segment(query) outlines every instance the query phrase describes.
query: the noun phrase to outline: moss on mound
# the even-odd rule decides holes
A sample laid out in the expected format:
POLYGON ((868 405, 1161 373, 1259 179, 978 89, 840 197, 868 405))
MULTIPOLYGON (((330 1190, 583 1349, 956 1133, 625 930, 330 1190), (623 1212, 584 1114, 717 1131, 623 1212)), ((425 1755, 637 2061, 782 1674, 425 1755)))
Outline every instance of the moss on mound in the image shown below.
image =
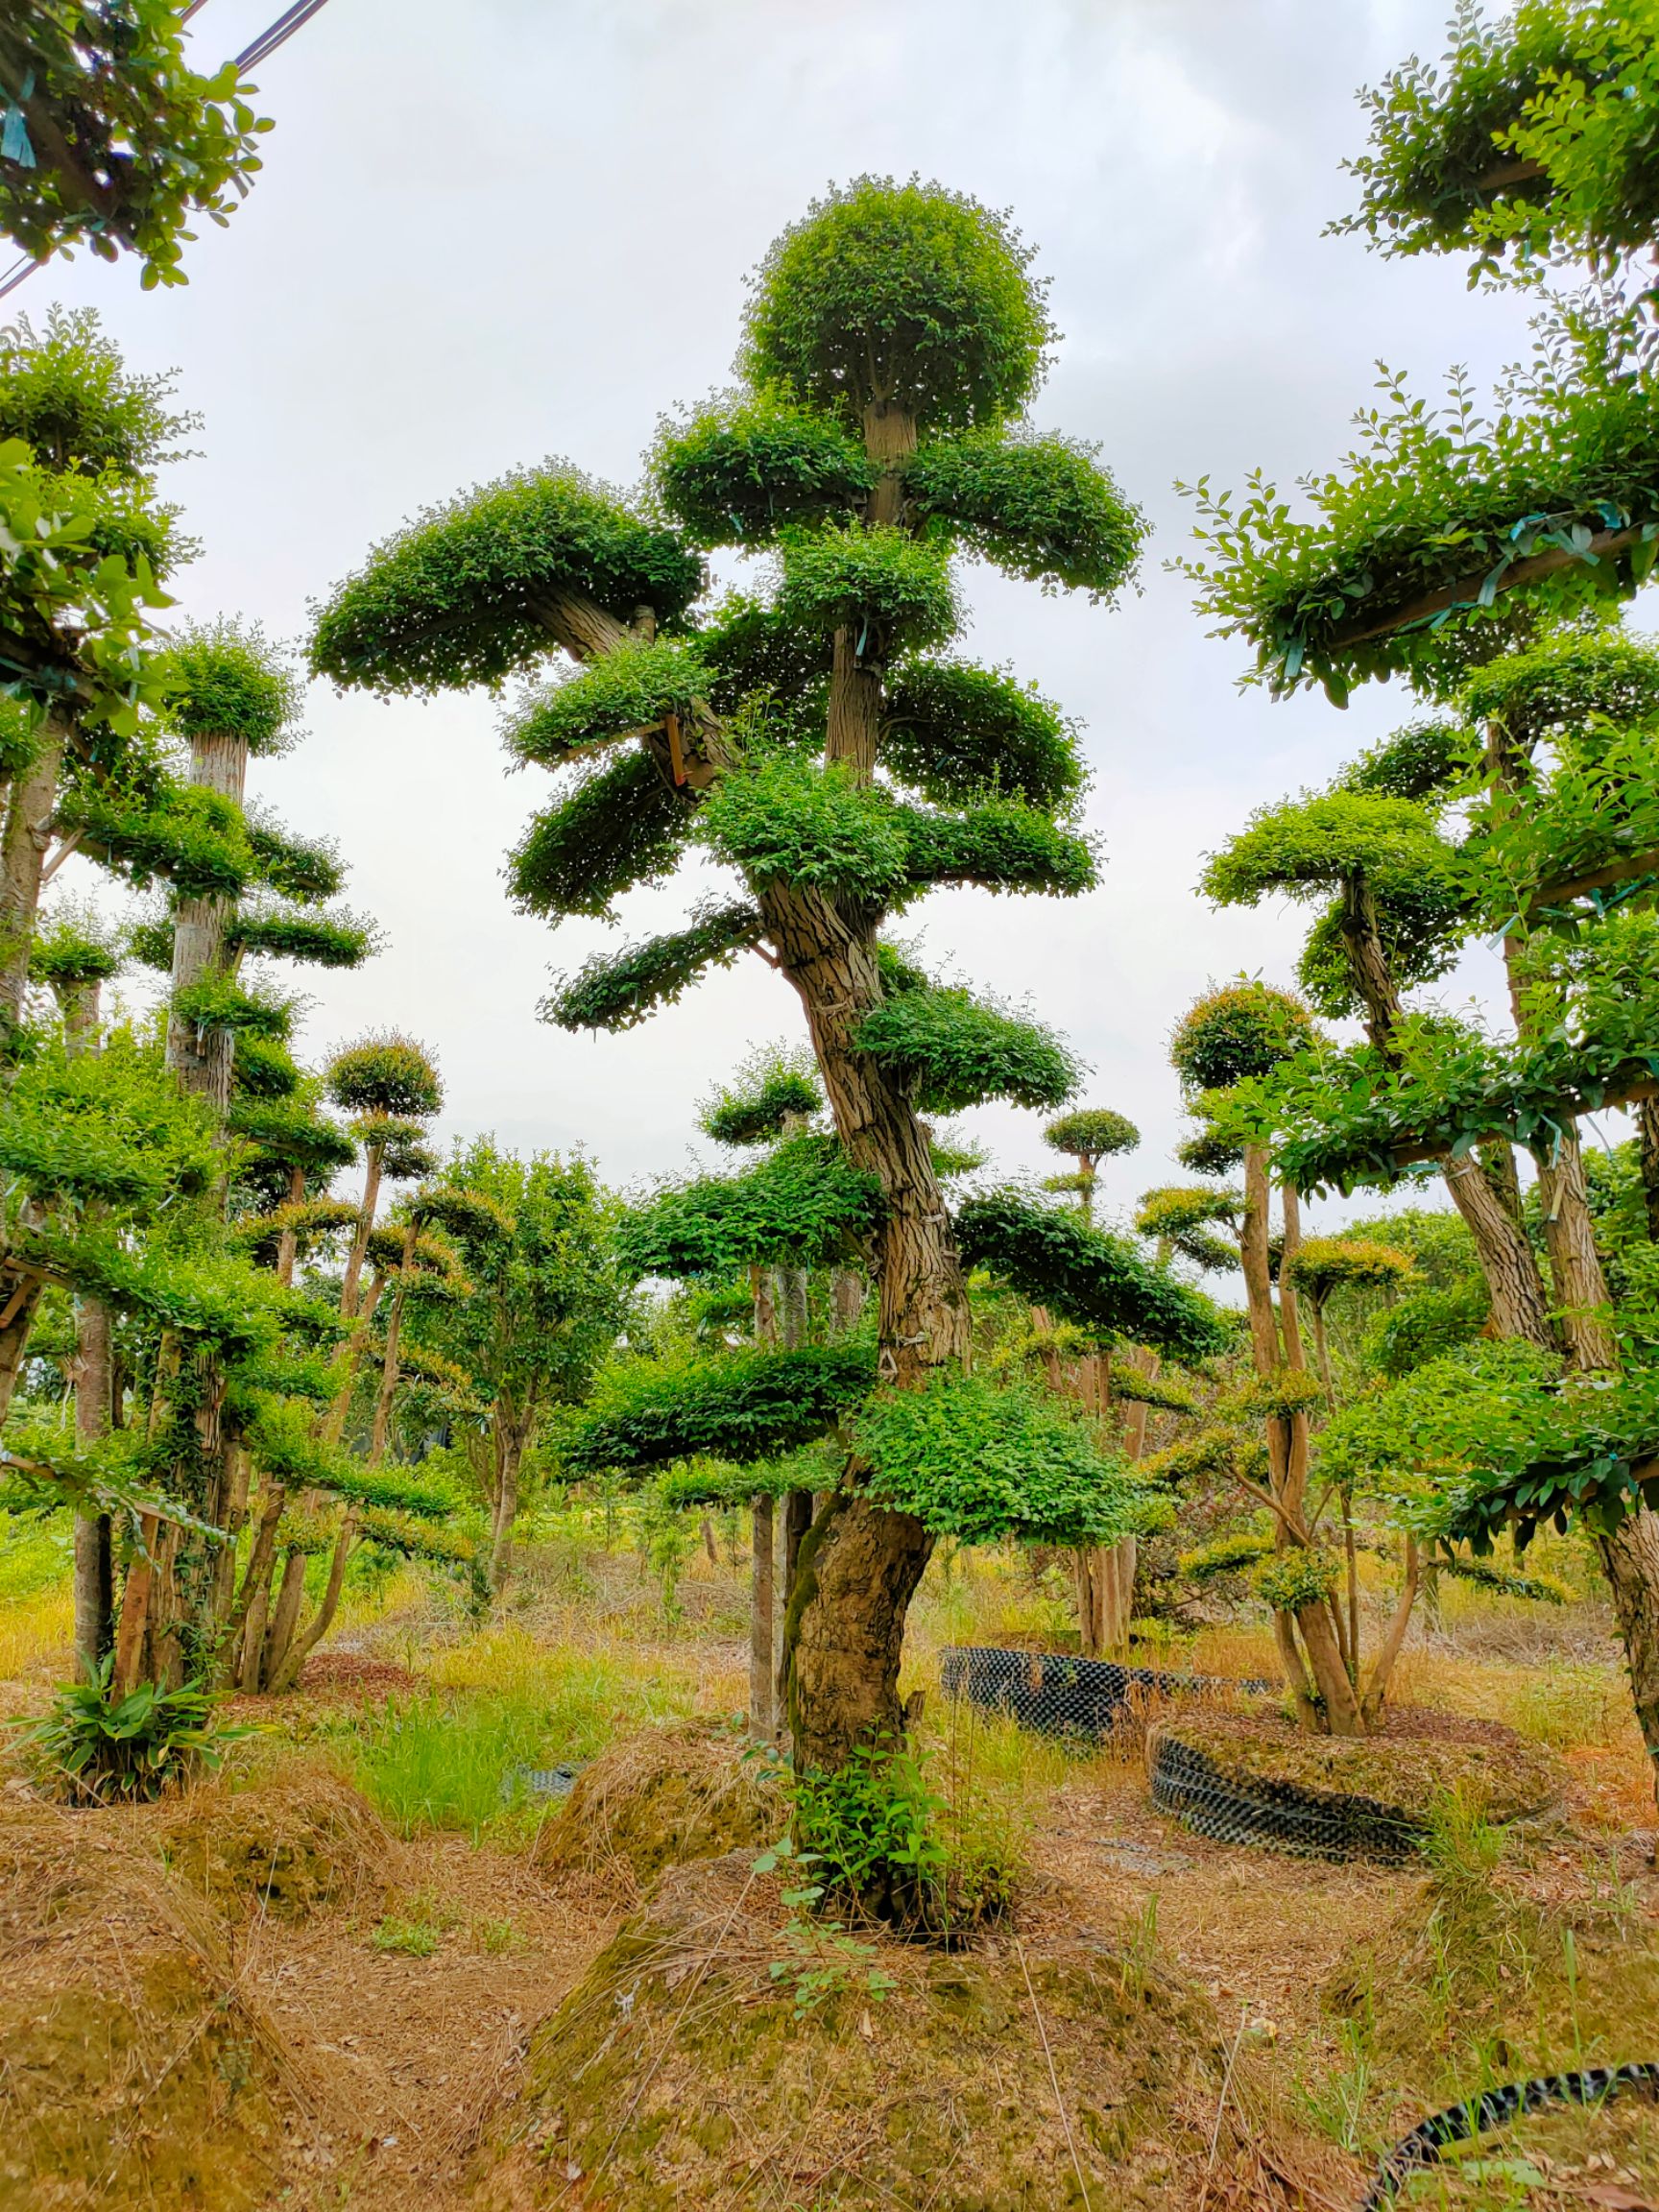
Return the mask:
POLYGON ((598 1875, 620 1873, 634 1886, 643 1887, 666 1867, 773 1840, 781 1833, 788 1816, 781 1794, 761 1762, 745 1754, 744 1741, 723 1726, 692 1721, 644 1730, 613 1747, 581 1774, 564 1809, 544 1827, 537 1846, 536 1861, 544 1873, 574 1870, 598 1875))
POLYGON ((255 1913, 298 1922, 323 1906, 377 1902, 387 1884, 387 1863, 397 1847, 365 1799, 328 1768, 317 1764, 234 1788, 227 1780, 206 1784, 158 1807, 153 1836, 165 1864, 189 1892, 225 1917, 237 1918, 255 1913))
POLYGON ((211 1921, 156 1864, 134 1822, 122 1812, 72 1814, 30 1803, 0 1809, 0 2202, 23 2212, 71 2212, 120 2203, 141 2204, 157 2212, 246 2212, 269 2200, 276 2186, 286 2104, 271 2049, 248 2008, 211 1921))
POLYGON ((1198 1711, 1160 1724, 1148 1737, 1149 1761, 1162 1742, 1177 1743, 1208 1761, 1221 1775, 1247 1788, 1283 1786, 1323 1802, 1361 1798, 1383 1816, 1412 1827, 1424 1827, 1450 1791, 1458 1791, 1467 1810, 1490 1821, 1504 1821, 1542 1811, 1559 1799, 1566 1782, 1554 1755, 1496 1723, 1460 1720, 1452 1715, 1392 1713, 1382 1733, 1366 1738, 1338 1738, 1303 1732, 1279 1714, 1246 1715, 1198 1711))
MULTIPOLYGON (((648 1911, 627 1924, 531 2044, 523 2097, 506 2135, 482 2156, 472 2200, 477 2212, 527 2212, 581 2200, 656 2212, 707 2203, 733 2212, 830 2204, 854 2212, 1057 2212, 1088 2202, 1094 2212, 1189 2212, 1203 2189, 1228 2052, 1206 2005, 1171 1977, 1142 1939, 1080 1930, 1075 1908, 1052 1915, 1068 1935, 998 1938, 972 1955, 945 1955, 876 1934, 853 1951, 830 1931, 793 1931, 775 1878, 754 1876, 748 1851, 665 1875, 648 1911), (828 1976, 818 1992, 801 1989, 801 1972, 828 1976)), ((1236 2066, 1212 2174, 1213 2201, 1290 2206, 1300 2182, 1339 2201, 1353 2194, 1357 2168, 1310 2140, 1286 2111, 1268 2108, 1249 2054, 1236 2066), (1288 2188, 1262 2174, 1257 2152, 1265 2139, 1288 2188)))

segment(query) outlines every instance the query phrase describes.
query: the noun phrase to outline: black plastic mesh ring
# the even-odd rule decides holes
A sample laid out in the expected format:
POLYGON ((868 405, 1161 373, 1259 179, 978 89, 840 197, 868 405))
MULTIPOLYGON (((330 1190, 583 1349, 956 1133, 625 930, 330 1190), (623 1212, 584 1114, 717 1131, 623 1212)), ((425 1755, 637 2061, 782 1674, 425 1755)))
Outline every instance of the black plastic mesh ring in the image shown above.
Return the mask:
POLYGON ((1416 1854, 1424 1828, 1398 1810, 1362 1796, 1312 1791, 1290 1782, 1226 1771, 1203 1752, 1165 1733, 1152 1745, 1150 1789, 1154 1803, 1201 1835, 1228 1843, 1263 1843, 1297 1854, 1330 1860, 1364 1860, 1389 1864, 1405 1863, 1416 1854))
POLYGON ((965 1699, 981 1710, 1006 1714, 1036 1732, 1101 1738, 1111 1733, 1137 1697, 1168 1696, 1239 1692, 1265 1693, 1276 1687, 1264 1681, 1216 1678, 1142 1669, 1064 1653, 1046 1653, 992 1647, 952 1647, 942 1654, 942 1684, 947 1696, 965 1699))
POLYGON ((1443 2109, 1420 2124, 1385 2155, 1358 2212, 1385 2212, 1409 2176, 1438 2163, 1444 2149, 1553 2104, 1598 2104, 1632 2088, 1659 2099, 1659 2062, 1640 2062, 1539 2078, 1491 2090, 1479 2098, 1443 2109))

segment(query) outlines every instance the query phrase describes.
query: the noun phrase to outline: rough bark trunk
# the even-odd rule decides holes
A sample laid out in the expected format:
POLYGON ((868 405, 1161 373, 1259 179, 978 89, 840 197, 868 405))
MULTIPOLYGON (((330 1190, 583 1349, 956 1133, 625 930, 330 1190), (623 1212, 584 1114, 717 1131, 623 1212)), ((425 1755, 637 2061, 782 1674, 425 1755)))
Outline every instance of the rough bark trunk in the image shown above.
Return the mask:
POLYGON ((306 1555, 291 1546, 285 1553, 275 1604, 270 1610, 259 1680, 254 1687, 268 1690, 280 1675, 295 1635, 303 1599, 306 1555))
POLYGON ((356 1318, 358 1309, 358 1288, 376 1211, 382 1171, 383 1146, 372 1144, 366 1147, 364 1193, 357 1225, 347 1260, 342 1287, 341 1313, 344 1318, 356 1318))
MULTIPOLYGON (((226 971, 226 928, 235 905, 228 895, 180 899, 174 914, 172 986, 174 995, 226 971)), ((175 1013, 169 1019, 165 1058, 182 1091, 207 1099, 221 1116, 228 1109, 234 1040, 229 1032, 214 1028, 204 1030, 175 1013)), ((199 733, 192 741, 190 782, 240 805, 244 801, 249 754, 245 739, 224 733, 199 733)))
POLYGON ((51 709, 43 718, 34 760, 12 786, 0 836, 0 1064, 10 1066, 12 1044, 22 1019, 30 955, 38 909, 45 855, 50 845, 64 750, 72 727, 61 709, 51 709))
POLYGON ((1404 1582, 1395 1609, 1366 1683, 1362 1699, 1362 1713, 1368 1728, 1376 1728, 1381 1722, 1393 1671, 1406 1639, 1422 1577, 1422 1555, 1416 1540, 1407 1532, 1405 1541, 1404 1582))
MULTIPOLYGON (((78 1665, 84 1680, 95 1679, 113 1644, 112 1526, 108 1515, 77 1516, 74 1527, 74 1635, 78 1665)), ((76 1435, 79 1446, 92 1449, 108 1432, 110 1423, 112 1370, 110 1315, 107 1305, 89 1297, 77 1303, 76 1435)))
POLYGON ((1536 1155, 1546 1247, 1570 1360, 1575 1369, 1587 1372, 1611 1369, 1618 1365, 1619 1348, 1612 1323, 1610 1297, 1595 1238, 1579 1138, 1575 1126, 1567 1122, 1551 1151, 1536 1155))
POLYGON ((1612 1535, 1598 1535, 1597 1549, 1610 1586, 1614 1611, 1624 1648, 1636 1714, 1654 1770, 1655 1795, 1659 1804, 1659 1516, 1644 1506, 1626 1518, 1612 1535))
POLYGON ((775 1699, 775 1554, 774 1502, 771 1496, 757 1494, 752 1501, 752 1539, 749 1726, 753 1742, 770 1743, 775 1740, 777 1721, 775 1699))
POLYGON ((1637 1110, 1638 1137, 1647 1235, 1650 1240, 1659 1242, 1659 1096, 1642 1099, 1637 1110))
POLYGON ((413 1272, 415 1250, 419 1231, 417 1222, 412 1218, 405 1229, 400 1264, 388 1321, 380 1382, 373 1417, 369 1460, 370 1466, 378 1466, 384 1455, 399 1374, 398 1362, 401 1328, 409 1280, 413 1272))

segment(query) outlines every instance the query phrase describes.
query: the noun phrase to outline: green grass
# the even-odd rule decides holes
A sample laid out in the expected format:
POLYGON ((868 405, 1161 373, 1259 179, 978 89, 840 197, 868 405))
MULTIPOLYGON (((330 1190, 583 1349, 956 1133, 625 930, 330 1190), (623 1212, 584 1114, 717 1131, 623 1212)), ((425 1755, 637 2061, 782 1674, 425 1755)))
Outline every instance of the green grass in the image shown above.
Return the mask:
POLYGON ((589 1757, 598 1746, 594 1731, 563 1730, 545 1701, 521 1695, 447 1699, 434 1693, 390 1701, 380 1713, 356 1723, 343 1743, 352 1779, 395 1827, 407 1837, 428 1828, 470 1831, 475 1841, 489 1825, 512 1811, 519 1795, 511 1778, 516 1767, 546 1766, 565 1759, 589 1757))
POLYGON ((67 1585, 71 1569, 72 1519, 65 1511, 46 1515, 0 1513, 0 1602, 22 1601, 48 1594, 67 1585))

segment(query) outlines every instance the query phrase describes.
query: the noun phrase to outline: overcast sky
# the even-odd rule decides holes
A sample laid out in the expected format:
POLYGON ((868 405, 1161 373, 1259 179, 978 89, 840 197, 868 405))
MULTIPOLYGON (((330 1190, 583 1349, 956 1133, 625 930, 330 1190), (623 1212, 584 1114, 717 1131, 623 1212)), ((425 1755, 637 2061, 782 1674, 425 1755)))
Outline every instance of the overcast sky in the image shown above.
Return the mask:
MULTIPOLYGON (((917 911, 929 958, 1052 1021, 1093 1065, 1086 1098, 1128 1112, 1145 1142, 1111 1171, 1116 1201, 1165 1179, 1182 1121, 1164 1040, 1196 993, 1241 970, 1288 982, 1303 926, 1294 911, 1213 914, 1192 890, 1203 857, 1258 805, 1317 781, 1409 711, 1400 695, 1373 686, 1341 714, 1316 697, 1277 705, 1237 687, 1241 649, 1205 637, 1184 581, 1164 570, 1191 527, 1174 478, 1236 484, 1257 464, 1284 483, 1338 456, 1382 356, 1430 387, 1457 360, 1485 376, 1523 349, 1520 307, 1466 291, 1458 264, 1388 263, 1321 230, 1352 199, 1338 163, 1362 143, 1355 90, 1413 51, 1440 51, 1445 0, 335 0, 260 71, 267 169, 242 211, 189 251, 187 289, 143 295, 132 265, 55 264, 12 304, 95 303, 136 367, 172 368, 204 431, 170 483, 204 550, 177 587, 190 615, 240 613, 297 638, 308 603, 420 506, 553 452, 626 484, 661 413, 728 380, 747 271, 828 181, 913 170, 1008 209, 1036 247, 1064 341, 1036 421, 1093 440, 1154 525, 1139 595, 1110 613, 970 571, 971 651, 1035 680, 1082 722, 1106 864, 1100 889, 1072 902, 941 893, 917 911)), ((572 1039, 536 1020, 549 969, 575 968, 607 932, 578 921, 555 932, 510 910, 501 856, 550 786, 539 770, 509 774, 487 694, 391 705, 313 687, 304 747, 255 771, 258 790, 296 827, 335 836, 351 866, 349 900, 383 923, 388 950, 355 976, 301 972, 312 1000, 301 1046, 313 1058, 370 1023, 406 1027, 435 1049, 447 1087, 446 1133, 492 1131, 517 1148, 584 1145, 623 1184, 684 1162, 696 1101, 752 1041, 801 1034, 793 995, 753 960, 626 1036, 572 1039)), ((276 11, 276 0, 207 0, 193 32, 204 62, 235 50, 276 11)), ((1044 1162, 1037 1118, 999 1107, 970 1118, 1009 1168, 1044 1162)), ((686 903, 682 886, 626 902, 628 934, 671 925, 686 903)))

